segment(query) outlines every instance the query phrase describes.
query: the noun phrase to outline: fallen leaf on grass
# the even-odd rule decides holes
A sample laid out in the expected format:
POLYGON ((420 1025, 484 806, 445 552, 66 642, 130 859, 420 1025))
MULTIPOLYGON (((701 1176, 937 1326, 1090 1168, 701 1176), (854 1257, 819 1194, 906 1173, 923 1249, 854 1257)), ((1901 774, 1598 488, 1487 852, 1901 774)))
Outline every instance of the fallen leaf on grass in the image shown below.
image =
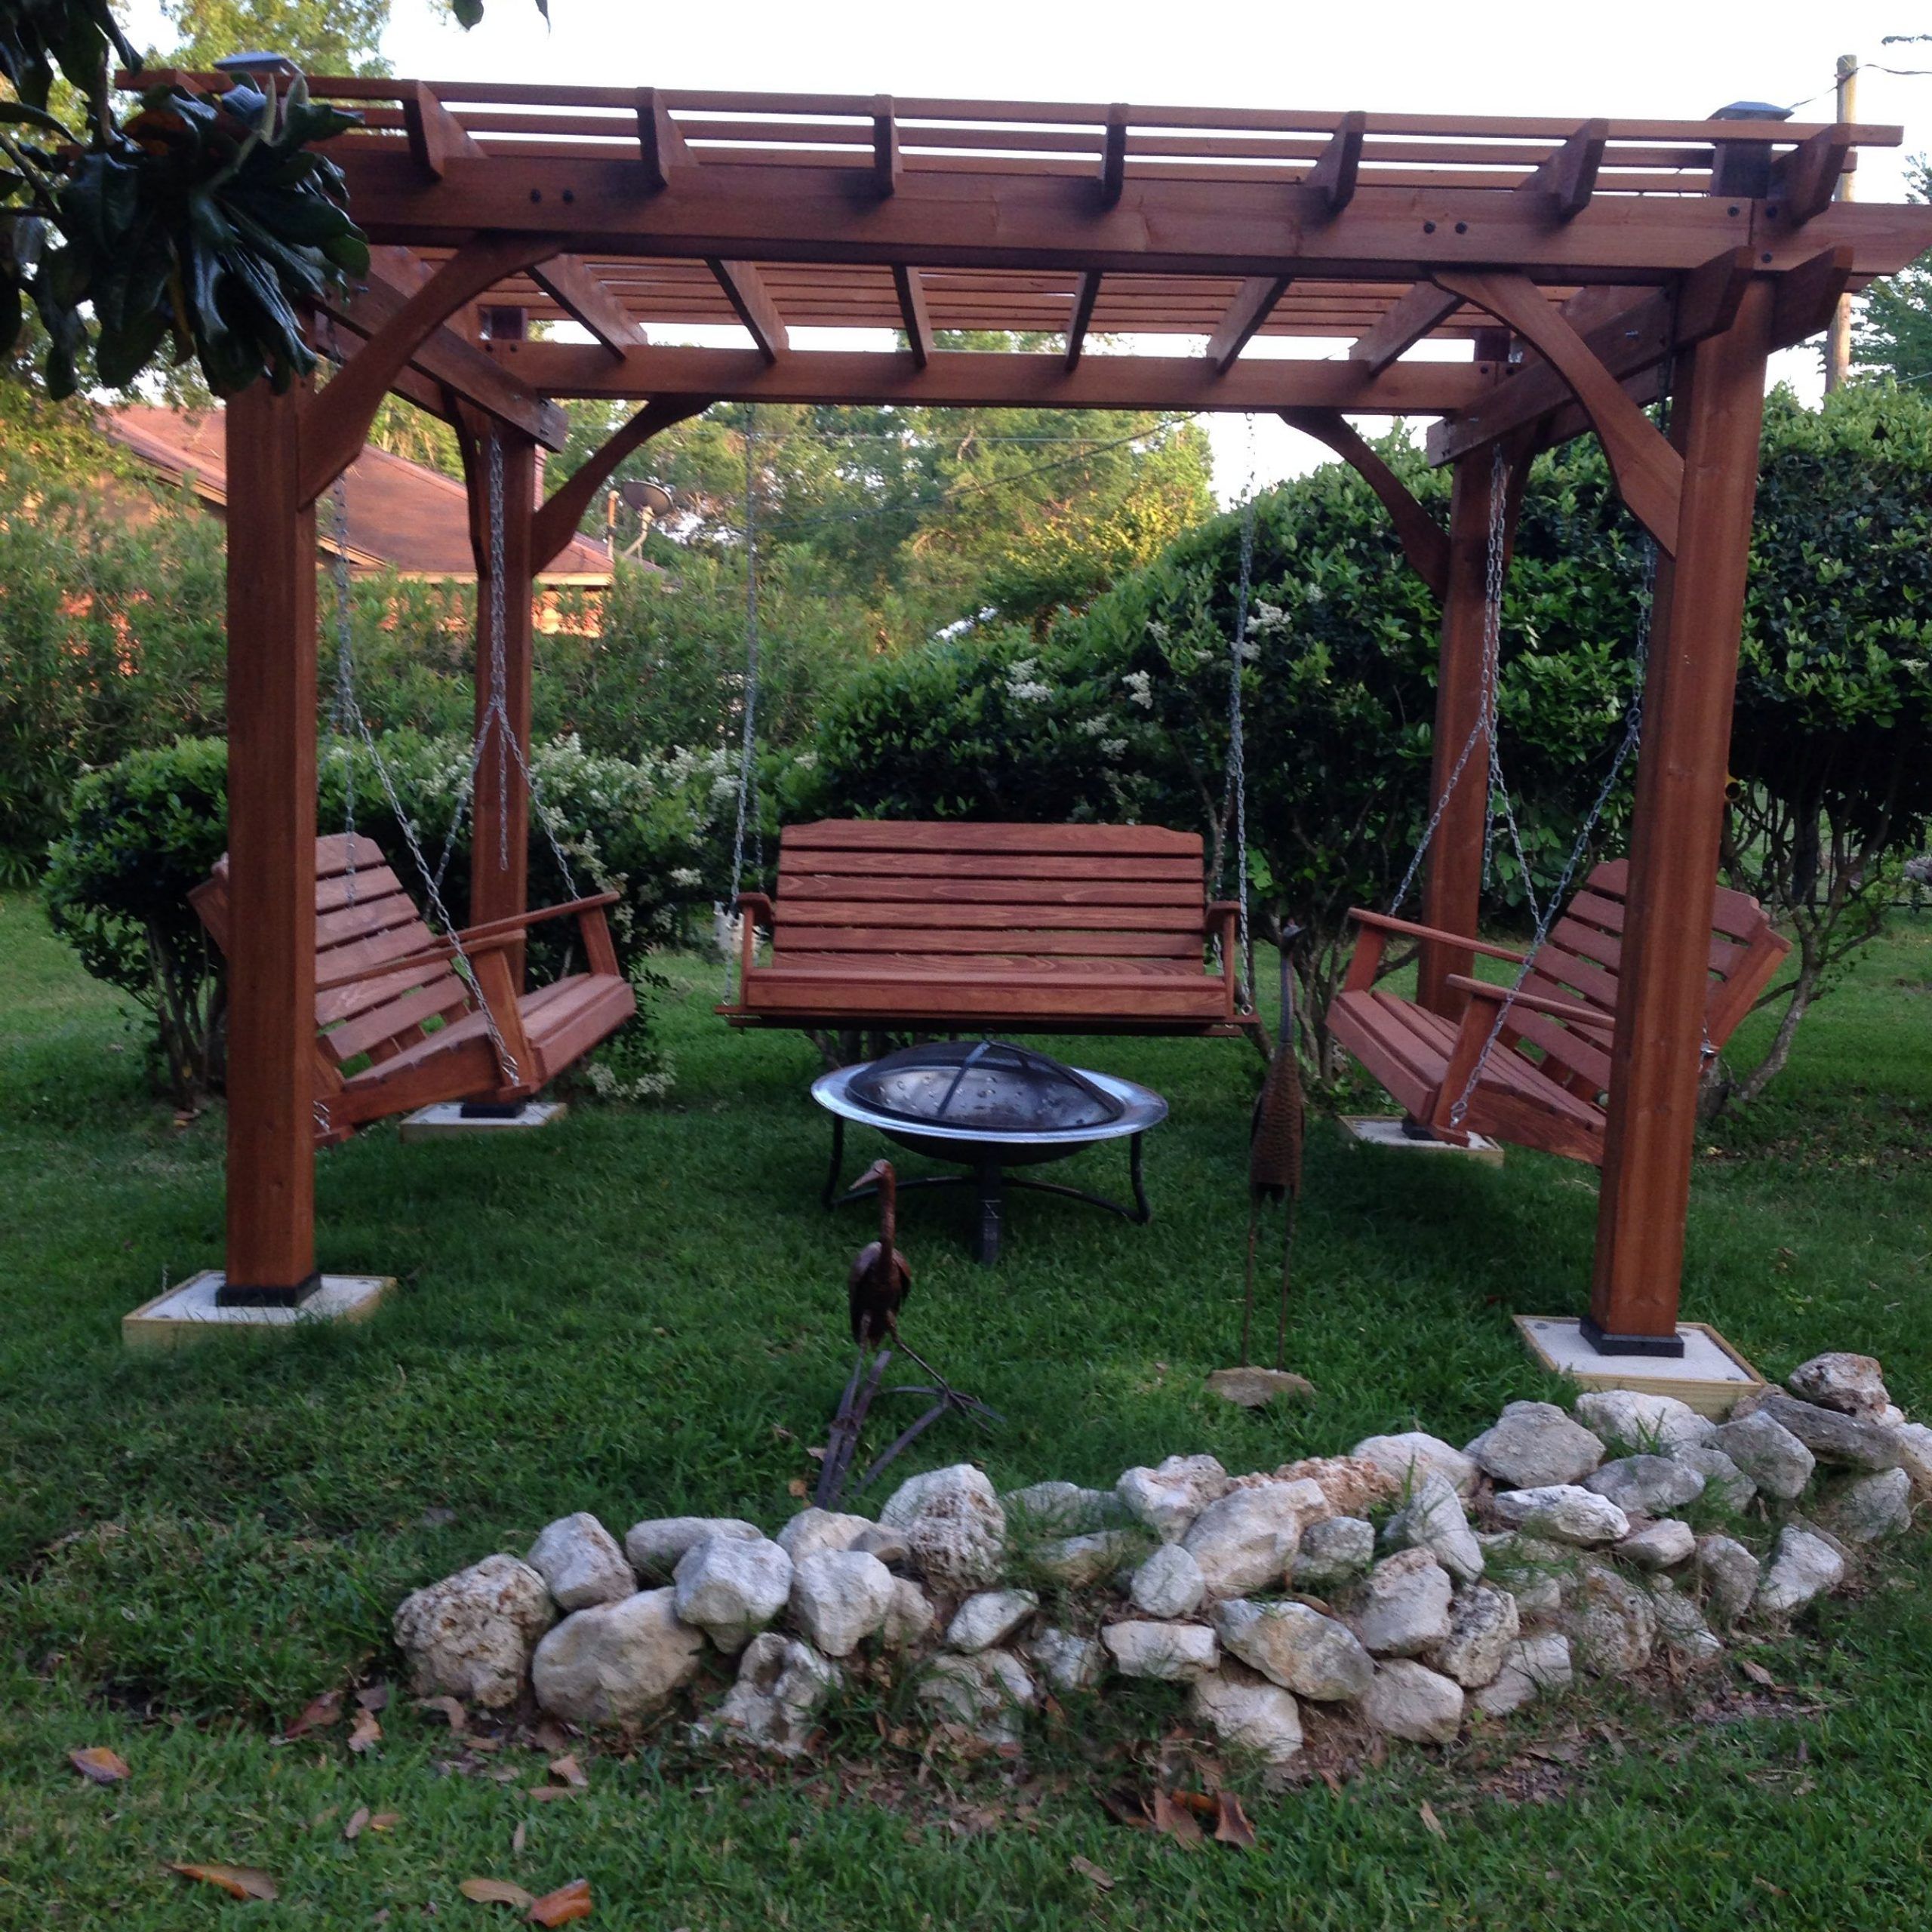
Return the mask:
POLYGON ((1244 1849, 1253 1849, 1257 1843, 1257 1833, 1238 1799, 1232 1794, 1224 1791, 1217 1794, 1217 1817, 1213 1835, 1217 1841, 1244 1849))
POLYGON ((400 1821, 400 1814, 393 1811, 374 1814, 368 1821, 369 1829, 380 1834, 386 1833, 392 1830, 400 1821))
POLYGON ((559 1755, 571 1749, 571 1736, 557 1723, 547 1717, 540 1720, 530 1734, 528 1740, 534 1748, 541 1750, 549 1757, 559 1755))
POLYGON ((1075 1872, 1088 1878, 1102 1891, 1112 1890, 1115 1881, 1112 1875, 1100 1866, 1076 1854, 1069 1860, 1070 1867, 1075 1872))
POLYGON ((787 1482, 787 1494, 796 1500, 801 1500, 806 1497, 808 1492, 808 1486, 804 1479, 795 1478, 787 1482))
POLYGON ((363 1711, 379 1712, 386 1709, 390 1700, 390 1687, 386 1681, 379 1681, 358 1689, 355 1694, 356 1703, 363 1711))
POLYGON ((1152 1828, 1158 1833, 1171 1835, 1177 1843, 1190 1848, 1199 1846, 1204 1840, 1201 1826, 1185 1804, 1177 1801, 1177 1796, 1157 1788, 1149 1811, 1152 1828))
POLYGON ((587 1788, 589 1780, 574 1755, 566 1755, 553 1758, 547 1766, 550 1773, 563 1783, 580 1789, 587 1788))
POLYGON ((532 1902, 526 1914, 531 1922, 549 1928, 589 1917, 592 1911, 592 1900, 588 1881, 580 1878, 532 1902))
POLYGON ((1440 1839, 1446 1840, 1447 1835, 1445 1829, 1430 1804, 1425 1801, 1421 1803, 1419 1808, 1422 1823, 1429 1832, 1440 1839))
POLYGON ((445 1718, 452 1734, 460 1735, 466 1730, 468 1718, 467 1709, 459 1700, 452 1697, 443 1696, 420 1700, 417 1707, 420 1710, 439 1713, 445 1718))
POLYGON ((515 1882, 485 1878, 472 1878, 461 1881, 458 1888, 463 1896, 474 1902, 507 1905, 526 1911, 537 1902, 534 1895, 515 1882))
POLYGON ((519 1854, 524 1850, 527 1839, 527 1826, 525 1822, 519 1820, 512 1833, 512 1847, 513 1854, 519 1854))
POLYGON ((343 1828, 343 1836, 346 1841, 353 1842, 371 1820, 371 1814, 367 1806, 358 1806, 352 1814, 343 1828))
POLYGON ((1763 1687, 1775 1691, 1782 1690, 1772 1672, 1762 1666, 1749 1659, 1740 1659, 1740 1667, 1748 1678, 1763 1687))
POLYGON ((358 1711, 348 1742, 348 1746, 352 1753, 361 1755, 371 1749, 381 1741, 383 1734, 381 1727, 374 1712, 366 1708, 358 1711))
POLYGON ((202 1864, 170 1862, 168 1869, 189 1879, 211 1884, 238 1899, 274 1901, 278 1896, 278 1887, 269 1874, 259 1869, 220 1863, 202 1864))
POLYGON ((106 1786, 125 1780, 131 1776, 131 1767, 118 1753, 106 1747, 89 1747, 69 1752, 69 1758, 75 1770, 91 1783, 106 1786))
POLYGON ((530 1788, 527 1795, 534 1801, 547 1802, 573 1797, 578 1795, 583 1787, 563 1784, 549 1784, 530 1788))
POLYGON ((342 1712, 343 1695, 339 1689, 322 1694, 312 1700, 282 1734, 284 1741, 294 1741, 311 1730, 329 1727, 338 1721, 342 1712))

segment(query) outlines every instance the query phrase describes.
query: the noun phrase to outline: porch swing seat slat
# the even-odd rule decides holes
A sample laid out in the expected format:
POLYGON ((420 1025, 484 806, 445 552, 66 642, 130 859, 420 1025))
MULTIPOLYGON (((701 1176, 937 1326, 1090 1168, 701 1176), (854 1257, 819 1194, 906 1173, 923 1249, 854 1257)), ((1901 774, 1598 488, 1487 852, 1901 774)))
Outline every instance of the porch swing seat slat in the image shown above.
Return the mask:
MULTIPOLYGON (((314 1081, 323 1114, 316 1127, 318 1142, 336 1142, 367 1122, 450 1100, 509 1103, 531 1096, 622 1026, 636 1010, 634 989, 618 967, 605 915, 614 893, 579 902, 567 909, 576 918, 587 969, 518 994, 503 955, 528 925, 551 915, 540 911, 459 935, 490 1002, 488 1014, 373 841, 357 835, 317 839, 316 967, 317 991, 314 1081), (493 1017, 503 1047, 491 1035, 493 1017)), ((190 897, 203 923, 223 952, 231 949, 226 856, 190 897)))
MULTIPOLYGON (((1463 1144, 1475 1134, 1600 1165, 1603 1160, 1628 873, 1626 860, 1598 865, 1552 930, 1485 1060, 1481 1058, 1505 989, 1452 980, 1468 999, 1460 1017, 1447 1017, 1375 984, 1392 928, 1413 934, 1424 931, 1356 912, 1361 932, 1343 989, 1330 1005, 1332 1035, 1405 1109, 1442 1139, 1463 1144), (1459 1123, 1453 1115, 1468 1086, 1468 1106, 1459 1123)), ((1722 1048, 1790 949, 1757 902, 1743 894, 1720 888, 1713 908, 1705 1032, 1712 1048, 1722 1048)), ((1503 949, 1479 947, 1476 950, 1521 961, 1503 949)))
POLYGON ((1232 1035, 1256 1026, 1256 1016, 1238 1005, 1233 977, 1207 957, 1212 940, 1229 957, 1237 945, 1238 908, 1205 900, 1201 837, 1159 827, 1031 825, 955 821, 823 821, 783 831, 777 899, 746 894, 740 996, 718 1010, 733 1026, 1232 1035), (770 962, 756 960, 757 927, 771 932, 770 962))

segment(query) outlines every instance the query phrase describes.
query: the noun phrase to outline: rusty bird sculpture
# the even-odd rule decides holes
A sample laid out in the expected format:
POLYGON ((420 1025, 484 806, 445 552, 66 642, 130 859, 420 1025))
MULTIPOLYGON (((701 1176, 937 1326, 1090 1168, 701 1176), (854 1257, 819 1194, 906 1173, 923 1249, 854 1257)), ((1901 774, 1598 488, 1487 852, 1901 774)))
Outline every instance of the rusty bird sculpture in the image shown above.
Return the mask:
POLYGON ((1278 1316, 1275 1368, 1283 1369, 1297 1204, 1302 1189, 1306 1112, 1295 1044, 1291 947, 1301 928, 1292 924, 1284 928, 1280 937, 1281 1014, 1272 1053, 1251 1119, 1249 1169, 1250 1209, 1241 1358, 1244 1366, 1249 1361, 1257 1235, 1263 1204, 1281 1203, 1284 1206, 1284 1247, 1278 1316))
POLYGON ((909 1263, 896 1245, 897 1175, 891 1161, 881 1159, 861 1177, 859 1186, 875 1186, 879 1207, 879 1237, 862 1249, 851 1269, 848 1281, 848 1304, 853 1340, 863 1349, 883 1346, 896 1337, 897 1315, 910 1287, 911 1272, 909 1263))

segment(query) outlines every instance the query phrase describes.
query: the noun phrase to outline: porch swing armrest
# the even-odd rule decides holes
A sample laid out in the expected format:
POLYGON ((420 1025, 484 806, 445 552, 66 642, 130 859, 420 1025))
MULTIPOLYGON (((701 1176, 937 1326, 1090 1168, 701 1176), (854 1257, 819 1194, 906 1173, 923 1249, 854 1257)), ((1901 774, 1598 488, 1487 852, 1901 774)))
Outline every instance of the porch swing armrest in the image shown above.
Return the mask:
POLYGON ((1369 991, 1380 974, 1383 957, 1391 937, 1437 942, 1461 950, 1520 965, 1527 956, 1521 952, 1448 931, 1357 908, 1352 908, 1348 916, 1358 928, 1356 945, 1344 984, 1346 992, 1369 991))
MULTIPOLYGON (((1204 916, 1204 934, 1209 940, 1217 940, 1220 944, 1227 1019, 1232 1022, 1241 1016, 1236 1000, 1236 987, 1240 971, 1239 946, 1241 906, 1238 901, 1217 900, 1206 904, 1204 916)), ((1251 1005, 1253 989, 1245 989, 1251 1005)))
POLYGON ((1470 995, 1472 1000, 1497 1006, 1507 1004, 1580 1026, 1589 1027, 1607 1033, 1613 1029, 1614 1018, 1600 1010, 1522 991, 1512 993, 1509 987, 1459 974, 1448 976, 1444 983, 1450 988, 1470 995))
POLYGON ((742 1001, 744 988, 756 964, 758 928, 761 924, 775 931, 776 913, 773 903, 766 894, 755 891, 739 893, 737 903, 740 923, 740 946, 739 996, 742 1001))
POLYGON ((512 939, 529 926, 565 917, 584 918, 598 913, 620 900, 622 894, 614 890, 552 906, 506 915, 459 933, 456 937, 466 949, 502 937, 512 939))

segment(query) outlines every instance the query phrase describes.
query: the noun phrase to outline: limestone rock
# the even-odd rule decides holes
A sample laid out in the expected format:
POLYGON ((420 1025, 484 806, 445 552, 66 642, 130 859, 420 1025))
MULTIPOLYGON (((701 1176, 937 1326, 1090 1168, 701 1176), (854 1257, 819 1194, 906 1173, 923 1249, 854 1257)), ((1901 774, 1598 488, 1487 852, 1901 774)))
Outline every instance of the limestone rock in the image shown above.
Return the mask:
POLYGON ((944 1640, 950 1649, 971 1654, 1003 1644, 1038 1607, 1038 1598, 1029 1590, 997 1589, 977 1592, 965 1598, 948 1625, 944 1640))
POLYGON ((1000 1500, 1014 1533, 1066 1537, 1093 1533, 1104 1529, 1121 1516, 1119 1500, 1112 1491, 1088 1488, 1067 1481, 1046 1480, 1002 1495, 1000 1500))
POLYGON ((1585 1479, 1584 1487, 1616 1503, 1627 1513, 1660 1514, 1690 1504, 1702 1495, 1706 1480, 1698 1471, 1684 1461, 1661 1455, 1638 1454, 1606 1463, 1585 1479))
POLYGON ((1666 1648, 1681 1660, 1695 1667, 1712 1663, 1724 1654, 1724 1644, 1710 1627, 1693 1596, 1678 1589, 1668 1578, 1659 1578, 1654 1586, 1651 1602, 1659 1635, 1666 1648))
POLYGON ((1161 1544, 1134 1571, 1129 1592, 1134 1607, 1145 1617, 1159 1621, 1186 1617, 1199 1607, 1207 1589, 1200 1566, 1192 1553, 1180 1543, 1161 1544))
POLYGON ((1334 1589, 1366 1572, 1374 1558, 1375 1534, 1372 1524, 1361 1518, 1340 1515, 1303 1529, 1290 1577, 1294 1588, 1319 1594, 1334 1589))
POLYGON ((1595 1675, 1626 1675, 1640 1669, 1650 1660, 1657 1638, 1657 1620, 1648 1594, 1602 1564, 1591 1564, 1583 1574, 1569 1612, 1569 1635, 1574 1660, 1595 1675))
POLYGON ((900 1648, 924 1641, 931 1633, 937 1617, 934 1604, 918 1586, 908 1579, 894 1578, 893 1595, 881 1629, 881 1639, 888 1648, 900 1648))
POLYGON ((1102 1640, 1118 1673, 1124 1677, 1187 1682, 1219 1666, 1219 1651, 1213 1631, 1198 1623, 1137 1619, 1109 1625, 1102 1632, 1102 1640))
POLYGON ((1297 1551, 1304 1509, 1294 1484, 1266 1480, 1252 1487, 1232 1490, 1204 1508, 1189 1527, 1182 1540, 1199 1566, 1209 1595, 1229 1597, 1281 1585, 1297 1551))
POLYGON ((872 1524, 855 1537, 850 1548, 872 1555, 889 1567, 909 1564, 912 1552, 908 1540, 899 1531, 872 1524))
POLYGON ((1786 1617, 1837 1586, 1844 1574, 1844 1559, 1821 1537, 1789 1524, 1780 1531, 1769 1562, 1764 1567, 1753 1601, 1753 1608, 1759 1615, 1786 1617))
POLYGON ((1472 1582, 1481 1575, 1485 1564, 1483 1552, 1469 1524, 1461 1500, 1453 1485, 1438 1472, 1425 1475, 1384 1527, 1383 1541, 1389 1547, 1426 1549, 1459 1581, 1472 1582))
POLYGON ((1721 1425, 1714 1433, 1712 1445, 1722 1451, 1761 1491, 1780 1500, 1791 1500, 1801 1495, 1814 1472, 1816 1460, 1810 1448, 1771 1416, 1760 1411, 1721 1425))
POLYGON ((512 1704, 519 1697, 534 1647, 555 1619, 555 1613, 545 1579, 534 1568, 506 1554, 498 1554, 408 1596, 398 1607, 392 1620, 395 1641, 408 1663, 411 1687, 420 1696, 448 1695, 488 1709, 512 1704))
POLYGON ((1417 1655, 1448 1637, 1453 1583, 1447 1573, 1425 1551, 1411 1549, 1383 1560, 1371 1572, 1355 1624, 1358 1636, 1365 1648, 1378 1657, 1417 1655))
POLYGON ((1820 1524, 1846 1542, 1863 1544, 1900 1534, 1910 1525, 1913 1486, 1909 1472, 1902 1466, 1849 1478, 1836 1486, 1820 1504, 1817 1512, 1820 1524))
POLYGON ((824 1547, 809 1553, 794 1564, 789 1596, 789 1615, 798 1629, 820 1653, 834 1658, 848 1656, 862 1641, 884 1629, 893 1606, 898 1582, 875 1557, 857 1549, 824 1547))
POLYGON ((1630 1524, 1626 1513, 1607 1498, 1573 1484, 1500 1491, 1492 1500, 1497 1518, 1512 1527, 1530 1530, 1538 1537, 1554 1542, 1583 1546, 1618 1541, 1629 1534, 1630 1524))
POLYGON ((750 1540, 761 1538, 762 1533, 755 1525, 740 1519, 683 1516, 649 1519, 636 1523, 626 1534, 624 1546, 626 1557, 640 1580, 648 1584, 669 1582, 679 1561, 691 1547, 716 1535, 750 1540))
MULTIPOLYGON (((807 1751, 823 1704, 842 1681, 839 1669, 807 1643, 769 1631, 752 1639, 742 1654, 737 1681, 711 1716, 696 1727, 700 1736, 740 1740, 776 1755, 795 1758, 807 1751)), ((843 1552, 820 1551, 820 1556, 843 1552)))
POLYGON ((985 1743, 999 1746, 1019 1742, 1025 1712, 1038 1706, 1038 1690, 1022 1661, 1010 1651, 992 1650, 968 1655, 949 1652, 934 1656, 926 1665, 915 1694, 940 1721, 962 1726, 985 1743))
POLYGON ((1457 1592, 1451 1607, 1449 1635, 1429 1654, 1429 1666, 1468 1690, 1478 1690, 1495 1681, 1520 1632, 1519 1610, 1515 1598, 1507 1592, 1484 1584, 1475 1584, 1457 1592))
POLYGON ((1803 1401, 1852 1417, 1878 1420, 1891 1405, 1879 1361, 1869 1356, 1844 1352, 1829 1352, 1816 1356, 1798 1367, 1786 1379, 1788 1389, 1803 1401))
POLYGON ((1403 1490, 1412 1487, 1425 1474, 1435 1473, 1444 1476, 1466 1499, 1473 1493, 1480 1472, 1472 1457, 1441 1438, 1419 1430, 1397 1434, 1374 1435, 1358 1442, 1350 1453, 1351 1457, 1369 1461, 1383 1470, 1403 1490))
POLYGON ((1107 1655, 1098 1641, 1055 1627, 1037 1631, 1023 1647, 1051 1688, 1063 1694, 1090 1689, 1099 1682, 1106 1668, 1107 1655))
POLYGON ((630 1722, 643 1717, 697 1674, 703 1643, 702 1633, 678 1620, 672 1588, 662 1587, 575 1611, 555 1627, 537 1647, 530 1672, 537 1703, 545 1711, 568 1722, 583 1725, 630 1722))
POLYGON ((1281 1466, 1275 1471, 1275 1479, 1284 1481, 1312 1481, 1321 1491, 1327 1506, 1322 1515, 1359 1518, 1380 1505, 1396 1500, 1404 1492, 1405 1485, 1379 1463, 1365 1457, 1307 1457, 1281 1466))
POLYGON ((1211 1455, 1171 1456, 1153 1468, 1138 1467, 1125 1471, 1117 1481, 1116 1494, 1129 1515, 1165 1541, 1180 1541, 1201 1512, 1227 1492, 1230 1480, 1223 1466, 1211 1455))
POLYGON ((1206 1392, 1243 1407, 1259 1408, 1277 1400, 1308 1401, 1315 1398, 1317 1389, 1306 1378, 1290 1371, 1244 1366, 1214 1371, 1204 1379, 1206 1392))
POLYGON ((1922 1424, 1905 1423, 1893 1426, 1893 1434, 1901 1466, 1906 1469, 1916 1492, 1921 1497, 1932 1496, 1932 1428, 1922 1424))
POLYGON ((1893 1430, 1879 1423, 1799 1400, 1776 1389, 1767 1389, 1761 1396, 1754 1415, 1766 1415, 1798 1438, 1819 1462, 1875 1472, 1899 1466, 1901 1454, 1893 1430))
POLYGON ((1577 1483, 1599 1465, 1604 1457, 1601 1440, 1551 1403, 1519 1401, 1507 1404, 1497 1422, 1467 1446, 1467 1454, 1501 1486, 1516 1491, 1577 1483))
POLYGON ((1706 1498, 1735 1513, 1743 1512, 1757 1493, 1757 1485, 1727 1452, 1712 1442, 1680 1447, 1669 1452, 1673 1459, 1697 1471, 1704 1480, 1706 1498))
POLYGON ((1463 1688, 1451 1680, 1409 1659, 1397 1658, 1382 1664, 1360 1700, 1360 1713, 1368 1723, 1390 1736, 1414 1743, 1447 1744, 1454 1741, 1461 1725, 1465 1703, 1463 1688))
POLYGON ((1615 1555, 1638 1567, 1651 1571, 1663 1571, 1689 1561, 1695 1553, 1697 1540, 1690 1525, 1676 1518, 1662 1518, 1632 1532, 1615 1546, 1615 1555))
POLYGON ((1519 1638, 1509 1650, 1496 1680, 1475 1694, 1478 1706, 1490 1715, 1500 1716, 1517 1709, 1547 1690, 1567 1687, 1574 1680, 1569 1640, 1561 1634, 1544 1633, 1519 1638))
POLYGON ((1029 1553, 1033 1566, 1048 1580, 1069 1588, 1084 1588, 1110 1577, 1132 1553, 1136 1541, 1128 1533, 1117 1530, 1104 1530, 1053 1539, 1036 1546, 1029 1553))
POLYGON ((1342 1701, 1361 1695, 1374 1675, 1375 1666, 1367 1650, 1346 1626, 1302 1604, 1234 1599, 1218 1604, 1214 1612, 1214 1629, 1225 1649, 1275 1684, 1303 1697, 1322 1702, 1342 1701))
POLYGON ((943 1590, 970 1590, 996 1581, 1007 1538, 1004 1515, 990 1482, 982 1472, 969 1464, 959 1464, 914 1476, 900 1486, 880 1512, 881 1526, 904 1534, 913 1561, 932 1583, 943 1590))
POLYGON ((792 1559, 795 1567, 820 1552, 848 1552, 855 1547, 859 1538, 876 1527, 869 1519, 859 1515, 809 1507, 794 1515, 779 1531, 775 1540, 792 1559))
POLYGON ((543 1576, 559 1607, 567 1612, 595 1603, 616 1600, 635 1593, 636 1580, 617 1542, 593 1514, 580 1512, 547 1524, 532 1546, 526 1561, 543 1576))
POLYGON ((1761 1564, 1750 1550, 1730 1537, 1718 1534, 1708 1534, 1697 1539, 1695 1555, 1697 1572, 1712 1612, 1719 1624, 1727 1626, 1737 1622, 1748 1611, 1755 1597, 1761 1574, 1761 1564))
POLYGON ((1302 1749, 1303 1738, 1299 1709, 1291 1694, 1234 1663, 1225 1663, 1220 1669, 1197 1678, 1189 1693, 1191 1715, 1225 1745, 1252 1752, 1271 1765, 1285 1764, 1302 1749))
POLYGON ((1716 1425, 1680 1400, 1670 1396, 1624 1389, 1586 1392, 1574 1404, 1578 1420, 1607 1444, 1614 1444, 1628 1453, 1675 1454, 1678 1449, 1707 1444, 1716 1425))
POLYGON ((775 1542, 722 1535, 713 1537, 688 1549, 674 1572, 675 1610, 681 1620, 703 1631, 726 1654, 734 1654, 776 1617, 788 1601, 794 1574, 792 1560, 775 1542))

